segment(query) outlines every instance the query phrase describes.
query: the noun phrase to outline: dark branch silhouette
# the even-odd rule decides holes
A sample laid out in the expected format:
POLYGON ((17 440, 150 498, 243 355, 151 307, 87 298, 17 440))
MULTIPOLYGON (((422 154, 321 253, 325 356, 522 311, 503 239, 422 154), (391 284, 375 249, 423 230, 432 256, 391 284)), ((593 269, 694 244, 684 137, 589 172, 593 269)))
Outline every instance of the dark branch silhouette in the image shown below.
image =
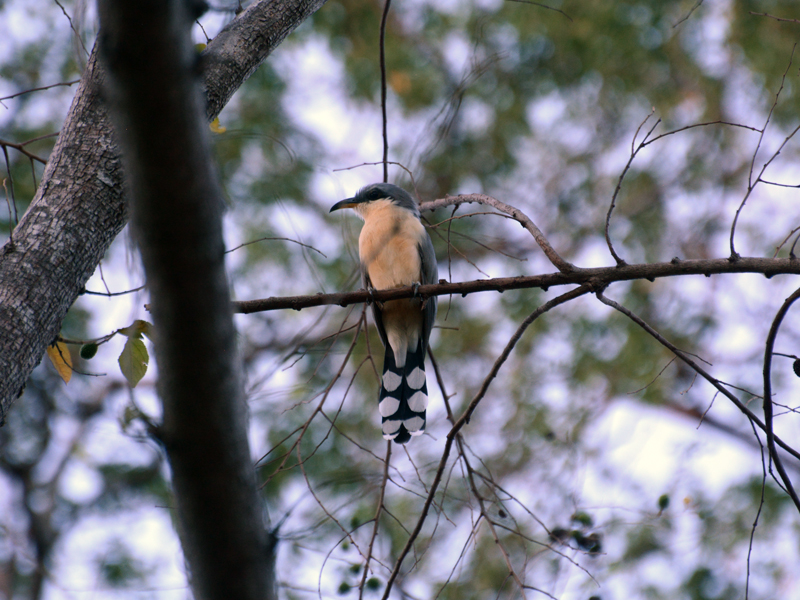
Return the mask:
POLYGON ((692 275, 703 275, 708 277, 719 274, 740 273, 759 273, 768 278, 784 274, 800 275, 800 260, 789 258, 740 257, 736 262, 726 258, 681 260, 676 258, 669 262, 592 268, 576 268, 570 273, 553 273, 538 275, 494 278, 460 282, 447 282, 443 280, 436 284, 386 290, 342 292, 337 293, 269 298, 234 302, 234 312, 245 314, 268 311, 289 309, 298 310, 318 306, 333 305, 346 306, 357 303, 373 301, 383 301, 412 297, 415 293, 424 298, 451 294, 465 296, 472 293, 492 291, 503 292, 509 290, 535 288, 546 290, 551 287, 567 285, 583 285, 591 282, 601 286, 615 282, 645 279, 651 282, 658 278, 692 275))

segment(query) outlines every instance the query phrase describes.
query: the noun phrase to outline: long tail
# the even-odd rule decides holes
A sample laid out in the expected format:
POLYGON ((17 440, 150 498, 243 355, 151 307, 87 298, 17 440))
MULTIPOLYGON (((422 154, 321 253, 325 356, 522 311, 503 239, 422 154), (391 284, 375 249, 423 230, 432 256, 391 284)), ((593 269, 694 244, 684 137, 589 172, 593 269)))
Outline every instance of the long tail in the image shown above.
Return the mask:
POLYGON ((384 370, 379 400, 379 411, 382 417, 382 431, 384 439, 393 440, 397 443, 404 444, 410 440, 411 436, 417 436, 423 434, 426 424, 426 410, 428 403, 427 387, 424 366, 424 353, 421 340, 415 351, 408 351, 404 367, 397 367, 393 350, 387 343, 384 364, 384 370))

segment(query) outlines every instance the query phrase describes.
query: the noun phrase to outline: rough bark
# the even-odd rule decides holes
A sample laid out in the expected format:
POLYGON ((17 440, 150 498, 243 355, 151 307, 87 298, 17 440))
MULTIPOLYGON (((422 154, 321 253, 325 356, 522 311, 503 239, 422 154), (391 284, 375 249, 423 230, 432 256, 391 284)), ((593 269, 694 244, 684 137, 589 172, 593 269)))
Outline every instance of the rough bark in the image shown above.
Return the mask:
POLYGON ((33 202, 0 252, 0 420, 4 420, 11 403, 22 393, 27 378, 59 331, 62 320, 112 241, 127 221, 127 209, 122 199, 120 166, 104 107, 98 93, 104 77, 93 54, 89 62, 33 202))
POLYGON ((163 405, 163 423, 158 431, 170 461, 180 535, 195 598, 206 600, 262 600, 275 598, 271 558, 247 438, 247 411, 225 266, 222 227, 223 199, 211 157, 204 103, 195 66, 198 59, 189 34, 199 6, 197 0, 100 0, 99 56, 107 71, 106 93, 108 107, 117 135, 129 195, 132 230, 140 250, 152 301, 151 310, 156 336, 154 347, 159 369, 158 389, 163 405))
MULTIPOLYGON (((21 395, 28 377, 60 330, 63 319, 113 240, 127 222, 128 214, 122 189, 119 156, 99 90, 105 78, 93 52, 34 199, 9 240, 0 251, 0 423, 15 399, 21 395)), ((289 33, 324 4, 325 0, 262 0, 251 5, 207 46, 202 64, 207 97, 207 116, 214 118, 237 89, 289 33)))

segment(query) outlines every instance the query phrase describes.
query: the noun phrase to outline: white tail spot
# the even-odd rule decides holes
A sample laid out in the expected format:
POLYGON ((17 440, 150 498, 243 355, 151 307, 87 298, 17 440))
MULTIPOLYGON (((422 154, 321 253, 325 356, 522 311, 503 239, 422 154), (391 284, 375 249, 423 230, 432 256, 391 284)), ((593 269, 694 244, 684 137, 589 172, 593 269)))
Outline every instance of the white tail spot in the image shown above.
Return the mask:
POLYGON ((397 412, 400 402, 399 400, 390 396, 388 396, 380 401, 379 406, 379 411, 382 417, 388 417, 393 415, 397 412))
POLYGON ((417 366, 407 377, 407 383, 411 389, 421 389, 425 384, 426 380, 426 376, 424 371, 417 366))
POLYGON ((399 429, 403 421, 397 420, 387 420, 382 423, 382 429, 383 435, 385 439, 392 439, 396 436, 399 429))
POLYGON ((395 390, 399 387, 402 382, 402 377, 399 375, 391 371, 386 371, 383 375, 382 379, 383 387, 387 392, 391 392, 395 390))
POLYGON ((428 405, 428 398, 426 394, 420 391, 418 391, 411 396, 408 400, 408 404, 411 410, 415 412, 421 412, 425 411, 428 405))
POLYGON ((408 431, 410 435, 414 436, 422 434, 424 430, 425 420, 420 417, 414 417, 410 419, 406 419, 403 423, 408 431))

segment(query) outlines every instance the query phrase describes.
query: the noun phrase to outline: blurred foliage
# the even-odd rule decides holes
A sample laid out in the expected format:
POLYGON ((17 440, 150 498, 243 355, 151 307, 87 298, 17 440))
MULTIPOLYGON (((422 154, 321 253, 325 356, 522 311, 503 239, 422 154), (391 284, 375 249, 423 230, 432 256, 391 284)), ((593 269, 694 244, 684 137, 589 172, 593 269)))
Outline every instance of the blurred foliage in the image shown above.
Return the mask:
MULTIPOLYGON (((578 264, 612 264, 603 232, 612 195, 634 147, 654 127, 650 138, 699 123, 719 121, 761 129, 784 83, 757 161, 752 161, 759 134, 745 127, 709 125, 662 137, 635 157, 617 197, 608 232, 617 252, 629 263, 726 256, 731 219, 746 191, 751 162, 759 169, 798 123, 797 68, 787 70, 800 25, 757 14, 800 19, 795 2, 615 0, 610 2, 553 1, 555 10, 517 1, 394 2, 386 26, 391 156, 413 171, 415 185, 422 199, 451 193, 486 192, 528 213, 567 259, 578 264)), ((724 403, 636 324, 587 297, 544 315, 526 331, 463 432, 462 445, 454 449, 425 525, 396 585, 413 597, 513 598, 520 595, 508 565, 529 585, 560 598, 744 598, 748 564, 751 573, 750 599, 775 597, 797 582, 797 518, 784 493, 761 477, 757 442, 739 415, 719 406, 724 403), (628 442, 658 435, 641 431, 653 414, 666 429, 680 423, 692 441, 674 441, 674 472, 651 454, 619 459, 628 442), (700 461, 722 440, 755 459, 721 485, 700 461)), ((246 369, 257 467, 270 523, 279 524, 282 595, 355 597, 380 506, 372 563, 365 579, 365 596, 382 593, 392 565, 416 524, 450 427, 442 396, 457 419, 479 387, 518 324, 559 290, 521 290, 441 299, 432 350, 443 386, 428 366, 431 405, 427 436, 395 448, 386 475, 375 400, 383 349, 371 323, 365 329, 360 306, 248 316, 238 321, 246 369)), ((364 172, 333 170, 380 159, 362 148, 379 147, 379 30, 383 4, 372 0, 331 0, 256 72, 219 118, 225 131, 211 137, 230 212, 229 246, 263 238, 290 238, 313 247, 272 239, 247 245, 231 255, 232 288, 239 299, 358 288, 354 250, 359 226, 351 215, 329 217, 332 187, 364 172), (332 105, 341 104, 354 123, 322 123, 297 117, 303 104, 321 96, 332 105), (335 86, 322 88, 319 73, 342 73, 335 86), (311 52, 322 68, 306 73, 301 59, 311 52), (348 136, 336 143, 325 127, 345 129, 348 136)), ((143 506, 170 506, 170 493, 158 452, 143 462, 87 455, 79 440, 62 452, 61 470, 34 482, 30 474, 53 463, 51 446, 65 419, 86 430, 133 412, 118 383, 90 381, 69 396, 45 368, 33 380, 0 434, 3 472, 15 509, 0 531, 3 569, 14 574, 14 592, 36 597, 61 541, 92 515, 113 515, 143 506), (101 482, 90 500, 72 500, 58 483, 68 465, 82 464, 101 482), (8 557, 32 549, 37 567, 27 571, 8 557), (48 509, 38 512, 33 501, 45 492, 48 509)), ((606 291, 680 347, 712 363, 732 386, 758 391, 761 344, 782 289, 722 277, 616 284, 606 291), (744 350, 723 335, 741 327, 756 338, 744 350)), ((517 224, 481 214, 434 226, 452 216, 450 209, 426 215, 444 278, 453 280, 550 272, 553 269, 517 224)), ((16 43, 0 70, 8 94, 79 77, 81 52, 72 49, 69 26, 52 6, 36 6, 41 15, 52 15, 62 35, 16 43)), ((6 102, 0 138, 18 144, 57 131, 74 86, 27 94, 6 102)), ((770 256, 798 222, 793 205, 769 189, 747 201, 737 239, 751 254, 770 256)), ((109 590, 135 589, 156 576, 128 540, 112 540, 92 563, 109 590)), ((43 167, 9 147, 16 210, 21 216, 33 195, 43 167)), ((97 315, 80 303, 63 327, 79 339, 97 315)), ((796 176, 797 144, 790 142, 776 161, 777 178, 796 176)), ((146 438, 146 424, 122 419, 127 436, 146 438)), ((46 158, 54 137, 32 143, 25 148, 46 158)), ((800 333, 789 323, 786 343, 796 346, 800 333)), ((12 218, 0 214, 0 233, 8 234, 12 218)), ((794 383, 775 388, 786 404, 794 383)), ((410 178, 398 169, 392 179, 410 188, 410 178)), ((232 18, 231 5, 218 6, 216 17, 232 18)), ((454 216, 486 211, 466 206, 454 216)))

